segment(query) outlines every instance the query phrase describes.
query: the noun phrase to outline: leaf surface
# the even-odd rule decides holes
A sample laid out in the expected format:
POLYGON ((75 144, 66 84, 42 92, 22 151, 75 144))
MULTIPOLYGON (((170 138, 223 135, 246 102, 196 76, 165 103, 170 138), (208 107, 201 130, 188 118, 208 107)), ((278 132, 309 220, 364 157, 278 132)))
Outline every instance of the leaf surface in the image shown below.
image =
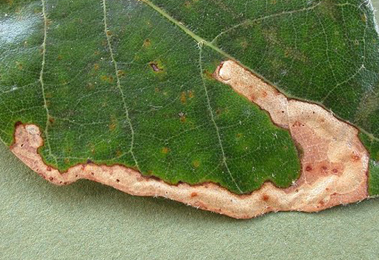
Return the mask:
POLYGON ((212 75, 221 61, 233 59, 277 88, 288 97, 317 104, 333 112, 336 117, 357 127, 363 142, 370 153, 370 194, 379 194, 379 103, 378 76, 379 66, 378 39, 370 3, 366 1, 233 1, 229 0, 193 1, 141 1, 43 0, 39 1, 8 1, 0 5, 0 103, 1 139, 8 145, 12 144, 16 123, 37 124, 41 130, 45 144, 38 150, 45 162, 63 172, 75 165, 89 162, 108 165, 119 164, 136 170, 147 176, 154 176, 172 184, 182 182, 192 184, 214 182, 237 194, 249 193, 261 187, 264 182, 270 181, 279 187, 288 187, 299 178, 301 169, 300 160, 303 152, 293 139, 288 129, 275 125, 269 114, 228 86, 217 81, 212 75))

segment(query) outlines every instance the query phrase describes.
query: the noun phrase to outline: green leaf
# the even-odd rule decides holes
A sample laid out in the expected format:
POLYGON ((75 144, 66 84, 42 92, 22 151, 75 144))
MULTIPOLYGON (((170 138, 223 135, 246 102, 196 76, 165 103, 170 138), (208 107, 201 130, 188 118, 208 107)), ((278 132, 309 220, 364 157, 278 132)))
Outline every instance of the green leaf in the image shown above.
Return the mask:
MULTIPOLYGON (((7 1, 0 4, 0 137, 8 146, 12 143, 16 122, 37 124, 43 133, 44 145, 39 151, 46 163, 64 171, 77 164, 90 162, 109 165, 120 164, 137 170, 147 176, 154 176, 173 184, 181 182, 192 184, 215 182, 235 193, 249 193, 259 188, 266 181, 272 181, 277 187, 288 187, 299 178, 301 152, 296 146, 288 130, 275 125, 267 113, 229 87, 216 81, 211 75, 222 60, 234 59, 276 86, 289 97, 318 104, 333 112, 337 117, 358 127, 371 154, 371 172, 377 172, 378 159, 376 155, 379 135, 378 38, 369 1, 350 0, 336 1, 329 0, 309 1, 241 1, 161 0, 143 1, 43 0, 39 1, 7 1)), ((371 194, 379 193, 379 180, 371 177, 371 194)))

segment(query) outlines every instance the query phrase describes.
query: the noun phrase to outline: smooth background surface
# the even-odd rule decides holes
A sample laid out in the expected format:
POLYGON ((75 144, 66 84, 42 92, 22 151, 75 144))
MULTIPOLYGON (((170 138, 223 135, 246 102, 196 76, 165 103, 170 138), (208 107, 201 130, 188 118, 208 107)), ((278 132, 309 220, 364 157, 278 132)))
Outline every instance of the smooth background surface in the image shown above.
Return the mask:
MULTIPOLYGON (((0 145, 0 259, 114 259, 118 258, 131 259, 195 259, 307 259, 379 259, 379 199, 368 200, 358 204, 335 208, 316 214, 294 213, 277 213, 246 221, 238 221, 222 216, 194 209, 175 202, 160 199, 133 197, 105 186, 87 181, 81 181, 66 187, 57 187, 48 183, 20 163, 4 146, 0 145)), ((379 0, 374 0, 374 5, 379 9, 379 0)))

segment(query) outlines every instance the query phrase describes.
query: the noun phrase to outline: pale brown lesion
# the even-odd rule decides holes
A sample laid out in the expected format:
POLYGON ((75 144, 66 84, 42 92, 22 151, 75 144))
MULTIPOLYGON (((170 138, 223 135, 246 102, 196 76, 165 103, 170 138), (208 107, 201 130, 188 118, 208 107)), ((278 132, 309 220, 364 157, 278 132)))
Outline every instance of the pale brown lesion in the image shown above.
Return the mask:
POLYGON ((296 144, 304 151, 301 159, 302 169, 300 178, 288 188, 284 189, 278 188, 270 182, 264 183, 260 189, 246 195, 237 195, 216 184, 210 183, 205 183, 198 185, 190 185, 183 183, 176 185, 171 185, 156 179, 146 177, 134 170, 120 165, 108 166, 89 163, 73 166, 67 172, 61 173, 57 170, 45 164, 38 152, 38 148, 43 145, 40 130, 36 125, 17 125, 15 135, 15 142, 11 148, 12 152, 28 166, 50 182, 59 185, 69 184, 83 178, 99 182, 133 195, 144 196, 159 196, 182 202, 195 207, 224 214, 236 218, 251 218, 272 211, 303 211, 310 212, 322 210, 337 205, 355 202, 368 198, 367 187, 368 153, 358 138, 358 131, 352 126, 337 119, 330 113, 320 106, 286 98, 285 96, 234 61, 226 61, 218 67, 214 75, 217 80, 229 85, 236 91, 268 112, 273 122, 279 126, 289 130, 296 144))
POLYGON ((314 199, 322 201, 321 205, 313 204, 304 205, 293 203, 290 208, 298 210, 316 210, 361 200, 367 197, 367 174, 369 155, 358 137, 358 130, 350 125, 339 120, 320 106, 296 100, 290 100, 276 89, 244 68, 234 61, 226 61, 219 66, 214 75, 219 81, 229 85, 236 91, 268 112, 273 122, 282 127, 289 130, 293 139, 301 148, 303 152, 301 160, 302 168, 301 178, 292 186, 285 190, 287 194, 303 192, 309 192, 309 197, 303 199, 308 201, 312 192, 325 185, 324 192, 318 192, 314 199), (327 181, 334 185, 326 185, 327 181))

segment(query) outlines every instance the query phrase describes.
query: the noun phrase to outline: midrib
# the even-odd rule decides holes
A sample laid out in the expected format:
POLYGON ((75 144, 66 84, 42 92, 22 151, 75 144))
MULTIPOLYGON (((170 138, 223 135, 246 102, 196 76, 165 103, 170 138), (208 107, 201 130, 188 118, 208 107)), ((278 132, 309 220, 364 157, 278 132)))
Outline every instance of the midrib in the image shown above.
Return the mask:
POLYGON ((156 5, 154 4, 149 0, 140 0, 144 3, 160 14, 168 20, 173 23, 177 26, 188 35, 192 37, 199 45, 204 45, 209 47, 224 56, 229 59, 236 60, 236 59, 216 46, 210 42, 197 35, 185 26, 182 23, 175 19, 171 16, 165 11, 156 5))

